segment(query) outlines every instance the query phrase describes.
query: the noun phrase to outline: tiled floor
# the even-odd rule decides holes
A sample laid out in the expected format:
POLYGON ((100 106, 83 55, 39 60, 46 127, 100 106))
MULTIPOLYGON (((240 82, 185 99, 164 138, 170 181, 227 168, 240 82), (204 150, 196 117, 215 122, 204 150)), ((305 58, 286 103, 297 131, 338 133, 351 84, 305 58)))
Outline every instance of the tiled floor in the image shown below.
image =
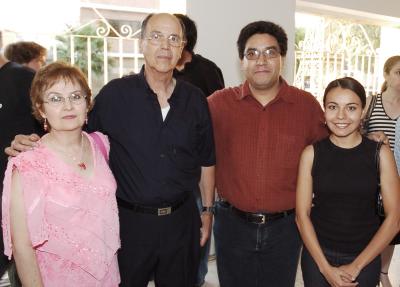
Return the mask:
MULTIPOLYGON (((397 246, 393 257, 389 272, 389 274, 393 287, 400 287, 400 246, 397 246)), ((216 268, 216 264, 215 260, 209 261, 209 271, 206 277, 206 283, 202 287, 219 287, 218 277, 216 268)), ((300 268, 298 270, 295 287, 304 287, 303 283, 300 268)), ((148 287, 152 287, 155 285, 151 282, 148 287)))

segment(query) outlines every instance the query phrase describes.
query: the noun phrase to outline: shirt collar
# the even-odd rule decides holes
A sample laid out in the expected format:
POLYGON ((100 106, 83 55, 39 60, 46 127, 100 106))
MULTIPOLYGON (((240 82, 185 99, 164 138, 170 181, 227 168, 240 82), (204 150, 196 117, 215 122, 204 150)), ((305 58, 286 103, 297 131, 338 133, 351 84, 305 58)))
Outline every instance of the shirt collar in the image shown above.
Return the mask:
MULTIPOLYGON (((149 85, 145 77, 145 65, 144 63, 139 73, 139 77, 143 84, 146 90, 146 91, 150 92, 147 94, 150 95, 155 96, 156 94, 149 85)), ((175 81, 176 79, 176 84, 172 94, 170 98, 170 100, 176 100, 177 96, 178 93, 179 95, 179 91, 181 88, 181 81, 176 78, 174 74, 175 81)))
MULTIPOLYGON (((277 95, 275 99, 276 100, 282 100, 289 103, 293 103, 293 99, 289 92, 289 86, 285 80, 281 77, 279 79, 280 83, 280 87, 277 95)), ((240 92, 237 96, 238 100, 241 100, 247 97, 251 97, 252 95, 249 85, 249 82, 246 80, 243 84, 240 92)))
POLYGON ((145 77, 145 65, 143 64, 141 69, 139 73, 139 77, 143 84, 146 90, 152 93, 152 94, 156 94, 154 92, 149 85, 145 77))

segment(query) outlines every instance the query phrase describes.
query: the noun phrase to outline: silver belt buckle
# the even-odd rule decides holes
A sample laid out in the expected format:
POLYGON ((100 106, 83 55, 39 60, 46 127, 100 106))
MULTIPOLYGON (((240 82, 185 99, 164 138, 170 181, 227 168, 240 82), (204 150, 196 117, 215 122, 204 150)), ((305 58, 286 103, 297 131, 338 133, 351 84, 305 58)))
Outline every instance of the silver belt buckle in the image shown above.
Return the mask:
POLYGON ((266 222, 266 216, 263 214, 259 214, 259 215, 261 218, 261 223, 259 224, 265 224, 266 222))
POLYGON ((171 214, 172 212, 172 208, 169 206, 170 207, 158 208, 158 216, 162 216, 171 214))

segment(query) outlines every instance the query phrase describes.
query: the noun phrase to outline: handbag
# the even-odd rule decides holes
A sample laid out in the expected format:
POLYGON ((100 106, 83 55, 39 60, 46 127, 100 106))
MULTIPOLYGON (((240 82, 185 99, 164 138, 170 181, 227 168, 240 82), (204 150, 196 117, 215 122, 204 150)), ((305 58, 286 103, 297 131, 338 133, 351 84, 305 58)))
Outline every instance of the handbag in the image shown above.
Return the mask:
POLYGON ((375 157, 376 166, 377 174, 377 190, 376 194, 377 199, 376 206, 376 211, 379 217, 383 217, 386 215, 385 214, 382 197, 381 194, 380 172, 380 157, 379 155, 381 147, 383 143, 381 142, 380 141, 377 145, 375 157))
POLYGON ((372 112, 375 106, 377 98, 377 95, 372 95, 371 98, 368 108, 364 117, 361 124, 361 132, 362 134, 366 134, 368 133, 370 118, 372 114, 372 112))

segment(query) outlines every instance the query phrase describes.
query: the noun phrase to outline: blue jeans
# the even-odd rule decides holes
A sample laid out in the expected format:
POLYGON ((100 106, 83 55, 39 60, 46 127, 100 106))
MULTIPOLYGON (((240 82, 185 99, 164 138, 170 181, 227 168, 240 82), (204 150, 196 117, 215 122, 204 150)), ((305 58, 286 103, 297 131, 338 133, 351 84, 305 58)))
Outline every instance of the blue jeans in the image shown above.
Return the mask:
MULTIPOLYGON (((202 248, 201 246, 200 249, 200 259, 198 272, 195 286, 201 286, 204 284, 206 275, 208 271, 208 261, 211 242, 211 237, 202 248)), ((202 202, 201 195, 200 191, 196 191, 196 200, 197 206, 201 214, 202 210, 202 202)))
POLYGON ((256 224, 247 222, 234 213, 224 202, 217 202, 216 205, 214 231, 217 261, 217 270, 221 287, 263 287, 268 286, 275 287, 293 287, 295 284, 295 280, 301 245, 300 237, 295 223, 294 214, 289 215, 289 216, 262 224, 256 224))
MULTIPOLYGON (((317 265, 312 257, 306 248, 304 246, 302 253, 301 263, 304 285, 306 287, 329 287, 330 285, 320 271, 317 265)), ((381 266, 381 261, 380 256, 378 256, 366 266, 362 269, 359 275, 356 280, 359 283, 358 286, 363 287, 374 287, 378 285, 381 266)), ((351 263, 356 258, 358 254, 347 254, 326 249, 327 248, 322 248, 324 254, 327 260, 331 265, 336 267, 347 264, 351 263)))

